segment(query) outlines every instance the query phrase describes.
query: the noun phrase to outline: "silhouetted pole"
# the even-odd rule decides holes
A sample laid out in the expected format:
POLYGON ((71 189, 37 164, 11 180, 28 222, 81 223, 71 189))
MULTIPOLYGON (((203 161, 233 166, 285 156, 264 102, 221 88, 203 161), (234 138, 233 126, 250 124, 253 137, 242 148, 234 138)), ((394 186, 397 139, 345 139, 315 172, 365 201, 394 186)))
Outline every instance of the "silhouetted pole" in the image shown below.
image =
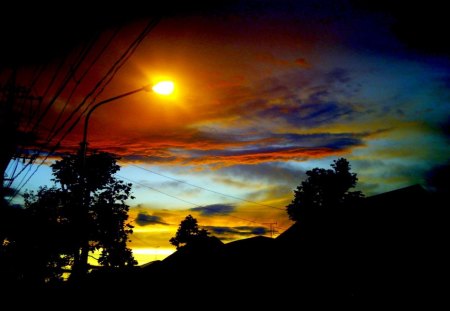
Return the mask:
POLYGON ((102 101, 96 104, 90 108, 86 115, 84 123, 83 139, 80 145, 81 166, 80 173, 80 182, 82 194, 81 195, 81 210, 82 210, 79 221, 79 232, 81 235, 81 253, 79 249, 74 257, 74 263, 71 278, 76 280, 87 274, 88 270, 89 239, 88 228, 89 221, 88 217, 90 200, 90 188, 86 163, 87 149, 88 143, 87 138, 89 121, 92 114, 97 108, 111 102, 142 91, 150 91, 152 85, 146 85, 146 86, 124 93, 102 101))
POLYGON ((81 143, 83 161, 84 163, 86 155, 87 147, 87 140, 88 126, 90 118, 90 117, 95 110, 101 106, 102 106, 108 103, 119 99, 139 92, 144 91, 150 91, 150 85, 146 85, 146 86, 124 93, 108 99, 102 101, 98 103, 91 107, 87 114, 85 118, 84 124, 83 139, 81 143))
MULTIPOLYGON (((9 164, 14 157, 17 159, 21 158, 25 161, 29 156, 18 152, 18 146, 23 143, 20 138, 23 134, 28 135, 29 133, 25 132, 20 135, 20 120, 24 117, 25 105, 30 105, 34 101, 42 101, 41 97, 32 96, 30 89, 22 86, 18 86, 16 82, 17 69, 14 69, 8 81, 4 86, 0 86, 0 131, 2 135, 0 154, 0 192, 1 208, 7 205, 5 198, 6 192, 6 188, 10 187, 17 176, 11 175, 6 178, 6 171, 9 164)), ((13 197, 17 194, 18 190, 14 192, 13 197)))
POLYGON ((262 223, 268 225, 269 225, 271 238, 273 237, 274 231, 275 233, 274 226, 278 225, 277 224, 277 222, 274 222, 270 223, 262 223))
POLYGON ((88 221, 90 198, 90 192, 88 176, 88 171, 86 166, 86 162, 88 142, 87 138, 89 121, 92 114, 99 107, 111 102, 142 91, 148 91, 152 90, 162 95, 169 95, 173 92, 174 86, 172 82, 168 81, 163 81, 153 86, 149 84, 137 89, 121 94, 99 102, 90 108, 87 113, 85 119, 84 124, 83 139, 80 145, 81 166, 80 171, 81 201, 81 214, 79 220, 79 230, 81 237, 81 245, 74 256, 74 262, 71 279, 78 280, 87 274, 88 270, 89 238, 88 227, 89 222, 88 221))

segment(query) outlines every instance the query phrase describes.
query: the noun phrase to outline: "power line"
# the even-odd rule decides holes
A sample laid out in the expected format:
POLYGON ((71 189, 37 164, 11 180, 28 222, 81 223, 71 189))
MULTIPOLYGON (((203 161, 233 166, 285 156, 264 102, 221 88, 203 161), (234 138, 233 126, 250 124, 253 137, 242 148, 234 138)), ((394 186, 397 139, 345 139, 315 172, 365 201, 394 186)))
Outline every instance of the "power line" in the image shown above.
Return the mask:
MULTIPOLYGON (((175 199, 194 206, 197 207, 205 207, 189 201, 188 201, 170 194, 164 192, 147 185, 130 179, 125 177, 118 174, 115 175, 118 177, 124 179, 132 183, 148 188, 157 192, 175 199)), ((267 223, 263 223, 248 219, 227 214, 219 214, 217 215, 224 216, 234 218, 257 224, 265 226, 264 225, 267 223)), ((280 229, 285 230, 285 228, 278 227, 274 227, 280 229)))
MULTIPOLYGON (((76 60, 69 70, 71 74, 70 77, 75 83, 75 85, 72 89, 69 95, 59 113, 50 130, 47 139, 49 143, 51 141, 51 133, 54 133, 56 127, 63 116, 66 109, 81 83, 83 79, 87 74, 92 66, 88 66, 88 68, 81 75, 78 80, 75 75, 77 74, 78 69, 81 69, 81 66, 96 44, 98 32, 83 48, 76 60)), ((96 62, 98 58, 96 56, 93 61, 96 62)), ((108 43, 104 46, 105 50, 108 44, 108 43)), ((100 52, 99 58, 102 52, 100 52)))
POLYGON ((141 169, 156 175, 173 180, 174 181, 188 185, 194 187, 207 191, 218 194, 223 196, 228 197, 242 201, 262 206, 284 211, 284 209, 282 208, 264 204, 257 202, 245 199, 231 195, 226 194, 213 190, 200 186, 181 180, 173 178, 174 177, 167 176, 163 174, 155 172, 145 168, 134 164, 133 166, 134 166, 141 169))
MULTIPOLYGON (((34 170, 29 169, 11 198, 10 201, 17 195, 33 176, 47 159, 51 155, 58 149, 61 143, 67 135, 69 135, 95 100, 99 96, 121 68, 129 59, 143 40, 158 23, 160 19, 158 18, 152 18, 134 40, 130 44, 126 50, 114 63, 107 72, 97 83, 84 98, 81 102, 71 113, 59 127, 59 128, 54 131, 53 135, 47 138, 45 145, 49 146, 51 141, 63 131, 63 130, 73 117, 84 107, 85 109, 81 111, 77 118, 63 134, 53 146, 47 154, 34 170), (88 100, 88 99, 93 97, 90 103, 85 107, 88 100)), ((44 109, 43 113, 39 116, 31 131, 33 131, 37 129, 50 108, 61 93, 67 86, 69 81, 74 77, 74 73, 77 69, 81 65, 82 61, 78 61, 71 69, 67 72, 63 81, 50 101, 44 109)), ((33 160, 26 164, 30 165, 35 161, 33 160)), ((62 68, 64 61, 59 65, 62 68)), ((47 90, 48 92, 50 89, 50 85, 47 90)), ((53 78, 56 79, 56 73, 53 78)))
POLYGON ((197 207, 201 207, 200 205, 193 203, 175 196, 169 194, 152 187, 142 183, 134 181, 130 179, 120 175, 116 174, 119 177, 135 184, 145 187, 162 194, 183 202, 194 206, 197 207))

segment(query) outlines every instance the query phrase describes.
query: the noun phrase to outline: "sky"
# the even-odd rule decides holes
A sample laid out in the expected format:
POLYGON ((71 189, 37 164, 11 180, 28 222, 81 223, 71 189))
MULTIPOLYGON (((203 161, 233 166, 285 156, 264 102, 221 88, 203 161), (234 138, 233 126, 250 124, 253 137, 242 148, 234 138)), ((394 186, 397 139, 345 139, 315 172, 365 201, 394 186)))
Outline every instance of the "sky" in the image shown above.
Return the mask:
MULTIPOLYGON (((118 177, 133 184, 134 200, 130 200, 130 218, 135 226, 130 245, 140 263, 163 258, 175 250, 169 243, 181 220, 189 214, 197 218, 199 225, 226 242, 261 234, 275 236, 292 225, 284 208, 293 200, 293 191, 305 177, 305 172, 315 167, 329 168, 332 161, 344 156, 358 175, 358 189, 368 196, 418 183, 431 189, 430 176, 440 168, 449 165, 450 60, 444 30, 443 11, 431 4, 425 8, 412 4, 404 7, 383 1, 370 1, 363 5, 355 1, 263 1, 219 1, 215 4, 186 6, 168 13, 153 27, 98 97, 97 102, 164 79, 171 79, 177 88, 173 95, 165 97, 149 92, 139 92, 99 108, 90 119, 88 139, 90 148, 115 153, 121 157, 118 177)), ((11 71, 12 64, 21 64, 17 80, 30 82, 40 67, 43 73, 32 87, 34 95, 56 94, 56 84, 47 89, 52 77, 61 80, 63 74, 55 75, 61 63, 64 54, 73 63, 80 54, 90 29, 87 25, 77 29, 46 24, 27 37, 18 36, 29 30, 20 20, 15 21, 16 33, 7 37, 21 46, 20 53, 11 49, 1 52, 12 61, 2 64, 2 84, 11 71), (27 53, 31 44, 36 51, 27 53)), ((72 86, 81 81, 73 95, 67 90, 61 93, 35 131, 42 140, 58 130, 57 116, 69 114, 147 23, 145 16, 125 10, 119 32, 116 27, 118 18, 100 19, 90 25, 99 31, 91 51, 73 77, 72 86), (108 43, 106 50, 92 66, 96 54, 108 43), (92 69, 83 77, 86 68, 92 69)), ((81 122, 61 142, 60 149, 40 166, 23 189, 33 189, 51 182, 51 170, 48 165, 61 153, 75 150, 81 140, 82 127, 81 122)), ((63 23, 64 19, 59 16, 56 22, 63 23)), ((113 17, 122 17, 117 10, 113 17)))

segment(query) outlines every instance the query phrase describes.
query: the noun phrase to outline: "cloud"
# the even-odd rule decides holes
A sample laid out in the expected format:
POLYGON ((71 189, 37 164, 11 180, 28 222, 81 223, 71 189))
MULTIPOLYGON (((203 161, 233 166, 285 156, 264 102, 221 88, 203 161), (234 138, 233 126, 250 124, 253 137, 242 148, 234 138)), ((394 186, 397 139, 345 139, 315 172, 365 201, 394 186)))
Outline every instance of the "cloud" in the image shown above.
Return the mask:
POLYGON ((294 105, 279 105, 273 106, 263 111, 259 111, 259 116, 264 119, 267 118, 274 118, 283 119, 292 125, 301 128, 314 128, 326 124, 331 124, 340 122, 344 119, 351 119, 356 113, 351 106, 336 102, 320 102, 321 98, 320 97, 327 95, 327 91, 321 91, 311 95, 313 103, 307 103, 299 102, 294 105))
POLYGON ((251 235, 260 235, 268 233, 268 229, 266 227, 244 226, 240 226, 236 227, 233 228, 237 229, 242 234, 243 232, 248 234, 251 235))
POLYGON ((356 146, 364 145, 363 138, 370 133, 366 133, 354 134, 350 133, 334 134, 329 133, 305 134, 285 133, 287 134, 269 134, 263 139, 259 136, 252 141, 251 136, 247 136, 248 141, 245 147, 220 150, 179 150, 184 157, 190 157, 192 163, 202 163, 207 164, 220 163, 224 165, 247 164, 253 164, 277 161, 283 161, 313 158, 334 155, 356 146))
POLYGON ((238 232, 237 230, 232 228, 233 227, 219 226, 207 226, 206 229, 210 231, 215 235, 224 236, 224 235, 235 234, 238 232))
MULTIPOLYGON (((205 144, 200 138, 196 145, 193 143, 183 147, 180 141, 179 146, 167 149, 165 155, 160 158, 157 154, 150 156, 143 155, 139 156, 135 154, 130 158, 124 157, 125 160, 134 162, 139 161, 151 163, 166 164, 191 165, 215 165, 224 166, 244 164, 255 164, 280 161, 283 162, 293 160, 303 160, 314 158, 337 155, 347 151, 352 148, 364 145, 364 139, 374 133, 317 133, 307 134, 287 133, 253 132, 249 131, 247 135, 228 134, 228 138, 233 144, 219 146, 214 144, 205 144), (168 152, 172 156, 167 156, 168 152)), ((221 132, 217 131, 216 135, 222 140, 221 132)), ((214 140, 213 136, 209 140, 214 140)))
POLYGON ((345 84, 351 82, 350 73, 350 71, 344 68, 338 67, 331 70, 327 73, 325 75, 325 80, 328 84, 339 83, 345 84))
POLYGON ((232 204, 211 204, 213 205, 208 205, 200 207, 191 208, 190 210, 199 212, 201 216, 210 216, 225 215, 229 214, 235 210, 235 206, 232 204))
POLYGON ((223 166, 241 164, 255 164, 267 162, 297 160, 305 160, 307 159, 334 155, 339 153, 337 149, 321 148, 287 147, 289 148, 265 148, 246 151, 232 151, 223 153, 219 151, 215 151, 208 155, 197 157, 189 161, 194 164, 211 164, 223 166))
POLYGON ((317 148, 321 148, 344 149, 352 145, 358 145, 362 143, 362 138, 363 138, 371 134, 371 133, 326 133, 298 134, 294 133, 287 133, 283 134, 275 134, 274 136, 278 141, 279 144, 290 146, 306 147, 317 148))
POLYGON ((263 235, 268 233, 270 231, 266 227, 258 226, 239 226, 235 227, 225 226, 207 226, 203 227, 212 233, 212 234, 216 236, 222 240, 233 240, 239 238, 256 235, 263 235))
POLYGON ((322 73, 319 69, 303 70, 296 70, 302 72, 285 75, 274 75, 262 77, 240 89, 237 93, 228 89, 222 94, 217 95, 217 101, 209 101, 196 108, 195 117, 189 117, 166 131, 163 127, 158 132, 145 130, 146 122, 133 122, 133 126, 137 128, 131 139, 121 137, 95 143, 98 148, 122 156, 122 160, 130 162, 144 162, 159 165, 210 165, 216 168, 239 164, 253 164, 298 160, 303 161, 308 159, 338 155, 350 151, 353 147, 365 145, 364 136, 352 133, 338 133, 328 134, 322 133, 324 126, 336 124, 341 127, 361 115, 358 105, 345 101, 336 94, 342 94, 337 89, 352 82, 351 71, 337 67, 322 73), (297 134, 306 128, 310 134, 297 134), (316 134, 312 134, 317 127, 322 129, 316 134))
POLYGON ((242 124, 234 123, 240 127, 250 120, 257 120, 257 124, 274 125, 283 120, 287 122, 286 126, 293 126, 297 128, 313 128, 326 124, 335 124, 352 120, 361 115, 361 104, 353 102, 361 90, 361 83, 356 77, 356 73, 342 67, 336 67, 326 71, 315 69, 284 74, 264 78, 254 83, 252 92, 254 96, 242 100, 240 104, 233 104, 233 110, 228 112, 227 116, 234 114, 242 124))
POLYGON ((141 226, 153 225, 155 224, 170 225, 162 219, 162 217, 154 215, 148 215, 148 214, 144 212, 140 212, 137 216, 135 220, 136 223, 141 226))

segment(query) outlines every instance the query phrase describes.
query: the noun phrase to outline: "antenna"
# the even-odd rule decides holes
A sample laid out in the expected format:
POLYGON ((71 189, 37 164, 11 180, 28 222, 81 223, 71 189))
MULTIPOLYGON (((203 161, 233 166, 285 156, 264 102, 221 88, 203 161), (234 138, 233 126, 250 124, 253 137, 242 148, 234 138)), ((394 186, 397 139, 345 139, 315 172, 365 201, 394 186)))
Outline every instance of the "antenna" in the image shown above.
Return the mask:
POLYGON ((262 223, 265 225, 269 225, 269 230, 271 238, 273 238, 273 234, 276 232, 275 227, 277 224, 277 222, 273 222, 269 223, 262 223))

